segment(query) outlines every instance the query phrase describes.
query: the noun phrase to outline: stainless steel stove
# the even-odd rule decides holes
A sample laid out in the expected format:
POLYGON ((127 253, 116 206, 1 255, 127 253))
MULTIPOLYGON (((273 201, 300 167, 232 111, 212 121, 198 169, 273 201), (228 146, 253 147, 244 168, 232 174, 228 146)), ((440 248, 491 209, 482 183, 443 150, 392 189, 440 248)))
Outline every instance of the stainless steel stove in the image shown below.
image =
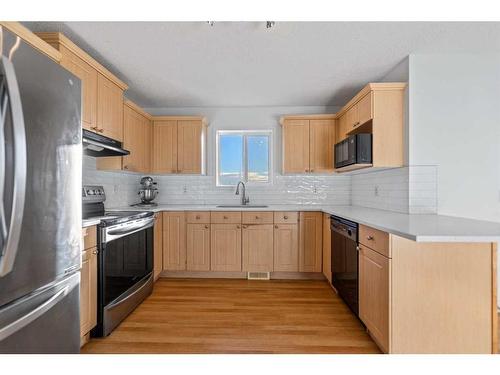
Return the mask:
POLYGON ((153 284, 153 239, 154 213, 149 211, 106 211, 104 207, 106 197, 103 186, 88 186, 82 188, 82 207, 83 219, 100 219, 98 226, 98 323, 91 336, 98 337, 106 336, 151 293, 153 284))

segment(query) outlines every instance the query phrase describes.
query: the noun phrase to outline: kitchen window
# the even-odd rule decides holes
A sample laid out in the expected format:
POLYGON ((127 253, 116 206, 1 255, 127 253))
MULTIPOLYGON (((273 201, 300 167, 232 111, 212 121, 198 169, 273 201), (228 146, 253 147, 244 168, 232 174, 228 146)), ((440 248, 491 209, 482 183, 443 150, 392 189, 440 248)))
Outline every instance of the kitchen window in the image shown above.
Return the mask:
POLYGON ((234 186, 240 181, 250 184, 258 185, 271 183, 271 167, 272 163, 271 159, 272 131, 257 131, 245 130, 243 131, 218 131, 216 151, 217 158, 216 165, 216 182, 217 186, 234 186))

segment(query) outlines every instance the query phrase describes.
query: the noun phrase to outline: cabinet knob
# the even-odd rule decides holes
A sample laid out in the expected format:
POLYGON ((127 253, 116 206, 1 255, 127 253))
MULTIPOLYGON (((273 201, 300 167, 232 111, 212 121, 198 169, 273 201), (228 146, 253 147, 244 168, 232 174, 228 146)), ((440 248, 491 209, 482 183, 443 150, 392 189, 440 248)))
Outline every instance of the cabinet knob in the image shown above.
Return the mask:
POLYGON ((259 215, 258 217, 256 214, 255 219, 259 219, 259 215))
POLYGON ((247 225, 243 225, 243 229, 245 229, 249 227, 247 225))
POLYGON ((288 218, 289 217, 285 215, 283 218, 285 219, 283 220, 287 220, 288 218))
POLYGON ((370 235, 365 238, 370 241, 375 239, 374 238, 374 237, 370 235))
POLYGON ((275 225, 274 228, 277 229, 279 228, 278 225, 275 225))
POLYGON ((240 225, 236 225, 238 226, 235 228, 240 229, 240 225))
POLYGON ((103 133, 104 131, 104 129, 97 129, 98 132, 103 133))
POLYGON ((205 225, 205 229, 208 229, 209 227, 209 225, 205 225))
POLYGON ((227 216, 223 216, 223 219, 227 220, 229 218, 227 216))
POLYGON ((314 169, 310 169, 310 172, 314 172, 314 169))
POLYGON ((361 123, 359 121, 355 123, 354 122, 353 127, 359 126, 358 125, 361 123))
POLYGON ((198 215, 196 215, 196 219, 199 220, 200 218, 200 216, 198 215))
POLYGON ((126 165, 122 168, 127 169, 129 168, 128 165, 126 165))
POLYGON ((98 250, 96 249, 91 252, 94 254, 98 254, 98 250))
POLYGON ((305 172, 308 172, 308 169, 305 169, 305 172))

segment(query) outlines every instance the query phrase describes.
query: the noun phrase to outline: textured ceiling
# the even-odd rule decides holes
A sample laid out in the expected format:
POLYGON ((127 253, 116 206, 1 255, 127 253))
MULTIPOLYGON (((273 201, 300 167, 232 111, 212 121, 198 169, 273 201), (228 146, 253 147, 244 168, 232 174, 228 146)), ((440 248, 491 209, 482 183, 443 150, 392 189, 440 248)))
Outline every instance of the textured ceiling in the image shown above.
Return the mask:
POLYGON ((310 22, 277 22, 274 28, 267 30, 264 22, 218 22, 212 27, 203 22, 27 22, 26 26, 35 31, 61 31, 131 86, 125 95, 144 107, 217 106, 342 105, 365 83, 378 80, 410 53, 427 52, 439 52, 500 51, 500 23, 438 23, 310 22))

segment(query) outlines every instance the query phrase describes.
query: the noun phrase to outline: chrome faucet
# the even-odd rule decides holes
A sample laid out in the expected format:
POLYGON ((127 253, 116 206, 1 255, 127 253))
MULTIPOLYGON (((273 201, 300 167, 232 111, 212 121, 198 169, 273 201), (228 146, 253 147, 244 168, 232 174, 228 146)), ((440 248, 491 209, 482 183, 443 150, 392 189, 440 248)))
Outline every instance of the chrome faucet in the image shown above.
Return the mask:
POLYGON ((240 194, 239 189, 241 184, 242 186, 242 192, 241 201, 241 205, 246 205, 250 202, 249 197, 246 196, 246 188, 244 182, 240 181, 239 180, 236 190, 235 195, 239 195, 240 194))

